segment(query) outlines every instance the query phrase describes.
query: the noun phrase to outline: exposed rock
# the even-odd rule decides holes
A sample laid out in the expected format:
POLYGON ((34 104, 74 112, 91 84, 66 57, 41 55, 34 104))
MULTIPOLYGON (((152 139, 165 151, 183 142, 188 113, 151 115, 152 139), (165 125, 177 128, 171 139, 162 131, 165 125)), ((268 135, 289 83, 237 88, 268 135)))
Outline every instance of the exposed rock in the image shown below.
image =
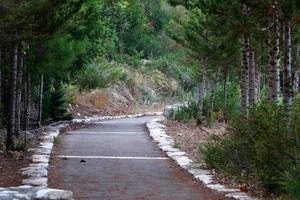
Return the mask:
POLYGON ((0 199, 3 200, 73 200, 73 193, 70 191, 51 189, 41 189, 28 186, 22 186, 20 187, 4 188, 0 188, 0 199))
POLYGON ((36 191, 33 197, 34 200, 73 200, 73 193, 70 191, 61 190, 51 189, 44 189, 36 191))

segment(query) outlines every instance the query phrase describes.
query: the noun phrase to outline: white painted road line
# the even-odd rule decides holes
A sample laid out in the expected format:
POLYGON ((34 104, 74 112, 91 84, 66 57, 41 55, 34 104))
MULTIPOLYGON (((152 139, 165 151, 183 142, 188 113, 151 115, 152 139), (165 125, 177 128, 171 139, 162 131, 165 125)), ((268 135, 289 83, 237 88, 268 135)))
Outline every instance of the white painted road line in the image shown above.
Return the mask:
POLYGON ((118 135, 141 135, 145 133, 141 132, 81 132, 75 131, 71 131, 67 133, 76 134, 103 134, 118 135))
POLYGON ((72 158, 85 159, 109 159, 126 160, 166 160, 169 158, 165 157, 126 157, 110 156, 69 156, 61 155, 57 157, 62 158, 70 158, 68 159, 72 158))

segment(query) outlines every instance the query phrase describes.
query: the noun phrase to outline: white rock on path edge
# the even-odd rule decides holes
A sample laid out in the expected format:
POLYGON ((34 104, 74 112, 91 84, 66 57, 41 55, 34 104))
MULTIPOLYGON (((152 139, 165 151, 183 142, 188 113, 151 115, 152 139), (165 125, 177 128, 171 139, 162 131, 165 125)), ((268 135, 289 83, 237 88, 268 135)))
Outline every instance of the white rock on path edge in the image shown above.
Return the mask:
MULTIPOLYGON (((37 148, 31 149, 29 150, 33 152, 32 159, 32 163, 27 167, 20 170, 22 175, 26 177, 22 182, 23 186, 15 187, 0 188, 0 199, 3 200, 57 200, 73 200, 73 193, 69 191, 48 188, 48 169, 55 138, 59 135, 61 129, 68 126, 69 122, 59 122, 46 127, 47 130, 43 134, 42 141, 37 148)), ((73 122, 78 123, 91 123, 100 121, 113 119, 134 118, 146 116, 158 116, 162 115, 162 112, 149 112, 145 113, 129 115, 113 116, 93 117, 82 119, 74 119, 73 122)))
POLYGON ((257 198, 250 197, 250 196, 243 192, 238 189, 234 189, 226 188, 226 186, 217 183, 213 181, 213 176, 209 170, 201 169, 201 166, 194 164, 193 161, 188 158, 184 152, 174 147, 174 141, 171 137, 166 134, 164 125, 159 123, 165 119, 164 117, 160 117, 155 119, 148 123, 147 122, 147 127, 151 136, 155 142, 157 142, 160 149, 165 152, 172 159, 183 169, 189 173, 197 180, 202 183, 207 187, 215 191, 225 193, 225 196, 238 200, 257 200, 257 198))

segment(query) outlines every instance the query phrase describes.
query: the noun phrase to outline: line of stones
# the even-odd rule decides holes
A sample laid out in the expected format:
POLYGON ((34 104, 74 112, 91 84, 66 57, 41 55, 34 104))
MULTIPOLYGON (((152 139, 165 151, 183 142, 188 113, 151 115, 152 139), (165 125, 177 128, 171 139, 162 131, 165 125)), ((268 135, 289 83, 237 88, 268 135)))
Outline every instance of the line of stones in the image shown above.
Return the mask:
POLYGON ((225 186, 218 183, 214 182, 213 178, 213 174, 208 170, 202 169, 201 165, 193 163, 193 161, 189 159, 186 155, 186 153, 174 147, 174 141, 171 137, 166 134, 164 125, 159 122, 164 121, 164 117, 160 117, 153 120, 147 124, 147 128, 149 129, 150 135, 153 139, 153 140, 157 142, 160 149, 165 152, 172 159, 183 169, 189 173, 197 180, 202 183, 207 187, 215 191, 224 193, 228 197, 238 200, 257 200, 249 196, 245 193, 240 191, 239 189, 235 189, 227 188, 225 186))
MULTIPOLYGON (((32 159, 32 163, 28 167, 21 169, 21 173, 25 178, 22 182, 23 186, 16 187, 0 188, 0 199, 3 200, 56 200, 73 200, 73 193, 70 191, 55 189, 48 188, 48 171, 51 154, 53 149, 54 143, 55 138, 59 136, 60 130, 68 125, 68 122, 59 122, 47 127, 46 131, 43 134, 42 141, 37 148, 31 149, 29 150, 33 152, 32 159)), ((113 116, 98 116, 81 119, 74 119, 73 122, 78 123, 92 123, 104 120, 117 119, 130 118, 134 118, 146 116, 157 116, 162 115, 162 112, 148 112, 146 113, 129 115, 113 116)))
POLYGON ((32 163, 28 167, 21 169, 21 173, 25 178, 22 182, 23 185, 18 187, 0 188, 0 199, 3 200, 51 200, 59 199, 62 200, 73 200, 73 193, 70 191, 61 190, 48 188, 48 170, 50 158, 52 152, 54 140, 58 136, 61 128, 68 126, 64 123, 53 126, 47 127, 45 132, 43 132, 42 143, 41 141, 37 148, 32 149, 28 150, 33 152, 32 159, 32 163))

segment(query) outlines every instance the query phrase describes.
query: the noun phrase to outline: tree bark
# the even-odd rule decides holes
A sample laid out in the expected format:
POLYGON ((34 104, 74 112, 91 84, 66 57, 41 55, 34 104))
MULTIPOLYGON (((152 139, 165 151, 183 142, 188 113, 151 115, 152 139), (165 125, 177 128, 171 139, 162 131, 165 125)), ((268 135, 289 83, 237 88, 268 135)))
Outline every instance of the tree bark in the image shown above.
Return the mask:
POLYGON ((250 55, 249 52, 249 48, 250 40, 246 33, 245 35, 244 33, 243 44, 243 57, 242 66, 243 66, 241 74, 242 83, 241 84, 241 112, 244 112, 242 113, 247 114, 249 105, 249 59, 250 55))
POLYGON ((223 90, 223 111, 224 121, 227 122, 227 85, 228 73, 228 69, 227 65, 224 69, 224 75, 223 90))
POLYGON ((9 96, 8 118, 7 129, 7 136, 6 149, 9 150, 14 150, 15 148, 15 115, 16 107, 15 109, 16 99, 16 94, 17 76, 18 56, 18 46, 17 44, 14 48, 13 55, 13 62, 10 73, 9 96))
POLYGON ((291 22, 290 20, 286 20, 284 24, 285 29, 284 34, 284 49, 285 53, 284 54, 284 101, 287 105, 289 107, 292 105, 293 93, 292 72, 292 65, 291 67, 292 59, 291 40, 292 40, 291 31, 291 22))
POLYGON ((20 56, 20 61, 18 66, 17 75, 17 86, 16 103, 16 136, 19 137, 19 134, 21 130, 21 110, 22 92, 22 79, 23 73, 24 59, 24 55, 22 50, 20 56))
POLYGON ((258 101, 260 96, 260 93, 261 81, 262 83, 261 79, 261 75, 256 67, 255 74, 255 89, 256 103, 256 105, 258 101))
POLYGON ((294 73, 293 88, 293 96, 295 96, 299 93, 300 81, 300 44, 298 44, 297 48, 297 52, 298 66, 295 72, 294 73))
POLYGON ((211 82, 211 91, 210 102, 208 116, 210 118, 212 113, 214 110, 214 104, 216 91, 217 85, 218 76, 218 72, 214 74, 213 77, 212 81, 211 82))
POLYGON ((24 85, 24 95, 25 93, 24 102, 24 123, 25 137, 24 139, 26 143, 27 137, 27 131, 29 127, 29 118, 31 110, 30 108, 31 100, 31 74, 29 70, 27 68, 27 74, 26 83, 24 85))
POLYGON ((256 84, 256 65, 255 52, 252 48, 250 51, 249 73, 249 105, 254 106, 256 105, 257 101, 256 84))
POLYGON ((271 27, 268 32, 268 39, 269 59, 268 68, 269 72, 268 91, 268 98, 270 102, 277 102, 279 97, 280 89, 280 27, 279 18, 278 1, 274 0, 273 6, 272 7, 272 11, 270 12, 269 21, 270 27, 271 27))
POLYGON ((207 80, 207 74, 206 70, 207 70, 206 64, 205 64, 201 80, 199 88, 199 92, 198 107, 198 111, 197 124, 200 125, 202 124, 203 106, 204 98, 206 88, 207 80))
POLYGON ((2 51, 0 48, 0 106, 2 103, 2 51))
POLYGON ((43 102, 43 98, 44 82, 44 78, 43 73, 40 78, 39 96, 38 112, 38 126, 41 127, 42 125, 42 114, 43 102))

